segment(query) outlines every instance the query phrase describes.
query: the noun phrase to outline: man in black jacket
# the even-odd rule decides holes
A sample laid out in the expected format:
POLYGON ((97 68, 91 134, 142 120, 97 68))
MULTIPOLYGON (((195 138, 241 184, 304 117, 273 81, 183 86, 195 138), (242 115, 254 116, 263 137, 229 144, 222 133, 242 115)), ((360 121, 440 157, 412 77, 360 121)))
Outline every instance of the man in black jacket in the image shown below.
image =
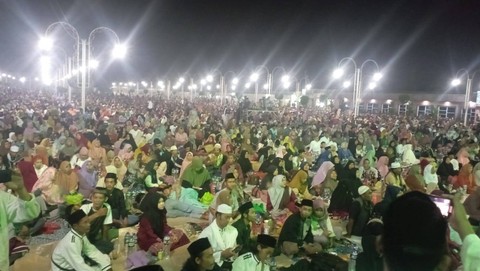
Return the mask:
POLYGON ((312 233, 310 216, 311 216, 313 208, 313 204, 312 200, 304 199, 301 203, 299 209, 301 210, 297 213, 290 215, 285 222, 278 239, 278 246, 281 247, 284 241, 291 240, 293 234, 299 249, 304 250, 306 254, 314 254, 320 252, 322 248, 319 244, 314 244, 313 234, 312 233))

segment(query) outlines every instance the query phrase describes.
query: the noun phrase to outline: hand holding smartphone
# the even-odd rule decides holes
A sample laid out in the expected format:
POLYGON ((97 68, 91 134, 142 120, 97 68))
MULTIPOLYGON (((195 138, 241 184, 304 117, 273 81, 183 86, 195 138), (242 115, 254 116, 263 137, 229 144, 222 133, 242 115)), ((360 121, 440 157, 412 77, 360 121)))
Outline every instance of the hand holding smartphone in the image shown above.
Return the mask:
POLYGON ((433 195, 429 195, 430 198, 435 204, 439 209, 441 213, 445 218, 449 218, 452 212, 453 208, 452 201, 451 199, 433 195))

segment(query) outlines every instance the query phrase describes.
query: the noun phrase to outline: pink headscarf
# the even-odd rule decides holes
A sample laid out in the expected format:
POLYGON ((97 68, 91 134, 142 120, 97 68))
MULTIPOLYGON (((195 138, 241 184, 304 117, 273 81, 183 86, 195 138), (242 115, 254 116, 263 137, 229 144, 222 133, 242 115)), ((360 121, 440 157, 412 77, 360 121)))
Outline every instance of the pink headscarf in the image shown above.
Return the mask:
POLYGON ((388 174, 389 170, 388 166, 389 160, 390 159, 386 156, 382 156, 378 159, 376 167, 381 177, 384 178, 388 174))
POLYGON ((311 186, 312 187, 319 185, 324 181, 326 177, 328 172, 333 168, 334 168, 334 164, 333 163, 329 161, 324 161, 313 178, 313 180, 311 186))
POLYGON ((456 156, 459 163, 463 165, 463 166, 468 164, 470 163, 469 156, 468 152, 466 148, 461 148, 458 152, 456 156))

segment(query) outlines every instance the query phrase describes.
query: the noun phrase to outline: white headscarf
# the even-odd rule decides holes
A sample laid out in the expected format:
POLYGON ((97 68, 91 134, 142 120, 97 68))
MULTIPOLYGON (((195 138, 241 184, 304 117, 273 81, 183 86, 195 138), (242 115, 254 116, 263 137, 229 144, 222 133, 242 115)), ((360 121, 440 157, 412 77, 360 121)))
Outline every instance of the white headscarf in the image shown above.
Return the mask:
POLYGON ((433 166, 431 165, 433 164, 428 164, 424 169, 423 174, 426 186, 427 185, 430 183, 433 183, 438 184, 438 175, 435 173, 432 174, 431 171, 433 166))
POLYGON ((271 203, 273 207, 273 210, 278 210, 285 190, 285 187, 282 186, 283 182, 283 179, 286 177, 283 175, 278 175, 273 178, 272 185, 273 186, 268 189, 268 194, 270 198, 271 203))

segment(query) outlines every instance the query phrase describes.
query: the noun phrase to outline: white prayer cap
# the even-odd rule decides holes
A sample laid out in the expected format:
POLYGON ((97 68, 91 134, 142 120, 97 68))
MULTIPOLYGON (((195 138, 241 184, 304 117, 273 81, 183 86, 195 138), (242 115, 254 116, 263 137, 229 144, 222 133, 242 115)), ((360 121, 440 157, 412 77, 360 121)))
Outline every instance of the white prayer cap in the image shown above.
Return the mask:
POLYGON ((217 212, 224 214, 232 214, 232 207, 226 204, 220 204, 217 208, 217 212))
POLYGON ((14 145, 10 147, 10 151, 13 152, 19 152, 19 150, 20 150, 18 146, 14 145))

